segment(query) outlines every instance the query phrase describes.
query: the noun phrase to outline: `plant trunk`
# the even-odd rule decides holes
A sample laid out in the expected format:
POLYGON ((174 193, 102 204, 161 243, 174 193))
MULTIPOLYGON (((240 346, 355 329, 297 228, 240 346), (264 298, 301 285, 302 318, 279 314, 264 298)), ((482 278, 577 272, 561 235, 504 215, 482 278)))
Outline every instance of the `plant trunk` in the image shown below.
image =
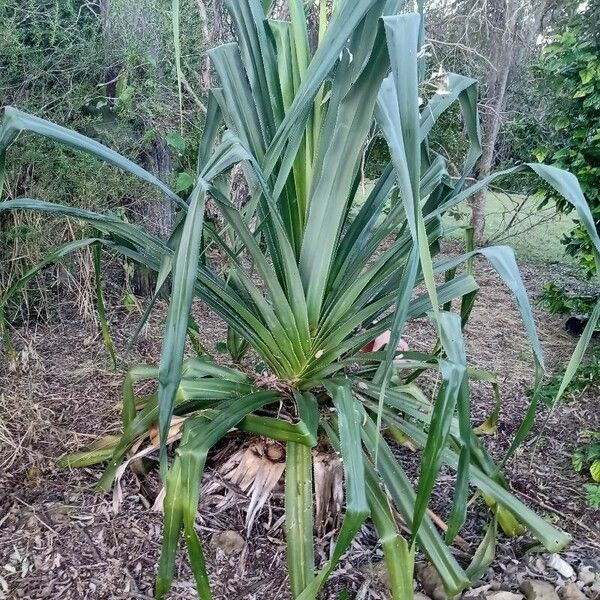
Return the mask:
MULTIPOLYGON (((496 145, 500 128, 510 66, 509 56, 505 56, 506 61, 501 70, 497 75, 493 101, 482 121, 483 145, 483 151, 477 167, 477 179, 482 180, 490 174, 494 161, 496 145)), ((485 203, 486 191, 482 190, 474 196, 471 202, 472 215, 470 223, 474 230, 476 244, 481 245, 485 240, 486 207, 485 203)))
MULTIPOLYGON (((155 196, 154 194, 140 202, 139 211, 142 222, 147 230, 164 240, 170 235, 175 221, 175 208, 173 203, 164 196, 155 196)), ((146 169, 163 181, 167 181, 171 171, 171 163, 169 151, 163 137, 156 137, 150 150, 144 154, 141 161, 146 169)), ((135 267, 133 278, 133 286, 135 294, 139 296, 148 296, 153 293, 156 281, 156 275, 145 267, 135 267)))

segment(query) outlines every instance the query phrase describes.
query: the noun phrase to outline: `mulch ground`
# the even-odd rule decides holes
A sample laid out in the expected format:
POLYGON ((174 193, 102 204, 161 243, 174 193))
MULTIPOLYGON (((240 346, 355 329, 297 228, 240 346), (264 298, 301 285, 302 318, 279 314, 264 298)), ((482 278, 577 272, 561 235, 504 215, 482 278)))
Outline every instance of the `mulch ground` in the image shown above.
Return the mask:
MULTIPOLYGON (((73 309, 51 323, 19 328, 11 332, 20 356, 19 370, 11 371, 7 361, 0 357, 0 598, 123 599, 151 597, 161 538, 161 514, 152 511, 139 479, 129 472, 123 478, 124 502, 115 515, 110 494, 99 494, 93 490, 102 468, 60 470, 54 460, 65 452, 80 449, 102 434, 119 432, 118 404, 123 372, 113 372, 95 324, 81 323, 73 309)), ((581 398, 566 399, 551 415, 536 447, 536 438, 548 410, 542 406, 536 430, 505 469, 513 491, 534 509, 573 535, 573 542, 565 555, 573 564, 600 556, 600 512, 585 507, 584 478, 571 468, 571 456, 583 431, 600 427, 598 388, 591 387, 581 398)), ((248 499, 244 496, 225 511, 215 512, 201 506, 198 522, 205 544, 215 600, 239 598, 249 599, 288 598, 281 489, 277 489, 260 514, 240 554, 211 543, 214 534, 231 529, 245 537, 244 518, 248 499)), ((477 278, 482 288, 466 334, 473 365, 495 372, 502 384, 503 409, 497 435, 485 439, 494 457, 501 457, 524 415, 533 378, 531 358, 512 296, 485 263, 477 263, 477 278)), ((386 598, 377 565, 382 555, 370 527, 365 527, 334 575, 324 597, 338 599, 342 591, 361 599, 386 598)), ((537 265, 524 265, 522 272, 532 301, 549 372, 561 367, 577 341, 564 332, 564 318, 547 314, 534 305, 544 283, 550 278, 577 285, 568 275, 537 265)), ((158 362, 163 314, 159 309, 144 332, 132 356, 135 361, 158 362)), ((136 324, 137 314, 110 311, 116 346, 122 353, 136 324)), ((225 338, 224 326, 202 306, 195 307, 208 349, 225 338)), ((193 579, 185 559, 181 559, 170 599, 196 598, 193 579)), ((494 569, 505 570, 507 564, 521 561, 523 540, 501 539, 494 569)), ((477 423, 485 419, 494 403, 491 389, 482 383, 473 388, 473 420, 477 423)), ((451 472, 443 472, 431 506, 443 519, 447 514, 451 472)), ((424 347, 432 335, 425 322, 413 323, 405 338, 413 349, 424 347)), ((482 533, 479 515, 470 515, 462 535, 474 550, 482 533)), ((320 540, 317 555, 325 559, 331 540, 320 540)), ((219 476, 209 463, 207 481, 219 476)))

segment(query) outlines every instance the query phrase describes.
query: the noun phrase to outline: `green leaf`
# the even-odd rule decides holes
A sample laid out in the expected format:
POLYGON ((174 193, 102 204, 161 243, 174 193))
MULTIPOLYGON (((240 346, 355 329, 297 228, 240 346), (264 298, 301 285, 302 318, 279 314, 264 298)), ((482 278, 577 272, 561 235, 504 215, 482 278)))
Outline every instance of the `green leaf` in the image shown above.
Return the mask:
POLYGON ((472 560, 467 569, 467 574, 471 581, 475 582, 481 579, 489 566, 494 561, 496 550, 497 526, 496 516, 491 522, 483 539, 476 550, 472 560))
POLYGON ((202 600, 212 599, 201 543, 195 528, 195 523, 200 491, 200 483, 206 459, 209 449, 248 414, 261 407, 277 400, 277 394, 273 392, 261 391, 224 404, 212 421, 203 416, 188 419, 185 424, 181 443, 177 451, 177 457, 167 477, 164 507, 164 525, 163 544, 156 584, 156 598, 163 598, 169 590, 174 576, 175 560, 178 538, 183 527, 185 534, 185 539, 199 595, 202 600))
POLYGON ((180 154, 184 154, 186 150, 186 143, 182 135, 178 132, 170 132, 166 137, 166 143, 172 148, 180 154))
MULTIPOLYGON (((416 495, 410 480, 393 454, 387 443, 381 436, 372 420, 364 414, 363 419, 362 438, 373 460, 376 446, 378 450, 378 470, 387 488, 396 508, 406 523, 412 528, 411 524, 414 514, 416 495)), ((416 533, 416 538, 420 547, 429 559, 435 566, 448 592, 454 595, 469 585, 469 580, 438 533, 435 527, 427 515, 423 519, 419 529, 416 533)))
POLYGON ((414 547, 410 548, 408 542, 400 533, 385 492, 381 488, 376 473, 372 466, 368 465, 366 469, 366 479, 371 517, 382 546, 393 600, 413 600, 413 577, 415 552, 414 547))
POLYGON ((455 407, 463 386, 463 381, 466 371, 464 365, 440 360, 440 373, 442 377, 442 383, 433 410, 428 434, 422 458, 415 508, 412 524, 413 538, 418 530, 426 511, 433 487, 442 464, 443 454, 449 434, 455 407))
POLYGON ((194 184, 194 178, 189 174, 185 172, 182 172, 177 175, 175 186, 175 190, 178 192, 183 192, 190 189, 194 184))
MULTIPOLYGON (((339 432, 339 448, 342 458, 344 471, 346 498, 346 509, 340 532, 331 557, 300 595, 297 600, 315 600, 319 591, 325 583, 341 557, 350 545, 357 532, 368 516, 369 512, 359 423, 359 412, 352 396, 350 382, 341 380, 323 382, 331 396, 337 411, 339 432)), ((338 438, 329 425, 323 424, 330 440, 334 443, 338 438)))
POLYGON ((114 166, 132 174, 161 190, 174 202, 184 208, 188 207, 185 202, 156 177, 144 169, 102 144, 78 133, 45 120, 28 114, 11 107, 5 107, 4 116, 0 130, 0 157, 2 157, 5 150, 14 141, 21 131, 27 131, 35 133, 89 154, 114 166))
MULTIPOLYGON (((528 529, 549 551, 556 552, 565 547, 570 541, 570 536, 558 530, 536 514, 496 481, 488 475, 478 466, 472 464, 470 470, 470 480, 475 485, 486 495, 490 497, 502 507, 518 518, 519 522, 523 523, 528 529)), ((419 427, 385 410, 383 417, 384 421, 396 425, 403 433, 411 438, 418 444, 424 446, 427 442, 427 434, 419 427)), ((455 469, 459 466, 459 456, 452 448, 446 447, 442 452, 442 462, 455 469)))
POLYGON ((175 403, 175 397, 181 378, 181 369, 183 364, 188 318, 191 307, 199 259, 205 200, 207 186, 205 180, 199 179, 191 196, 189 210, 186 216, 181 239, 175 258, 173 270, 173 292, 167 315, 166 328, 160 360, 158 397, 159 401, 159 430, 161 442, 160 452, 161 474, 164 481, 167 471, 167 453, 166 442, 175 403))

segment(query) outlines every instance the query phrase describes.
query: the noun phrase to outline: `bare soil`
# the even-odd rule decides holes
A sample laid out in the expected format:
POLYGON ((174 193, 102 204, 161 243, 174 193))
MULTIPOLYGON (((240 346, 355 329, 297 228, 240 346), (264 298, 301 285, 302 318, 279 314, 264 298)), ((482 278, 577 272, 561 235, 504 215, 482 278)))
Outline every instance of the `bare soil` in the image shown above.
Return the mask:
MULTIPOLYGON (((19 369, 11 371, 6 357, 0 355, 0 598, 115 599, 150 598, 161 541, 161 514, 151 511, 142 480, 128 472, 123 479, 124 503, 115 515, 111 495, 92 490, 102 471, 100 467, 68 471, 56 468, 55 461, 60 455, 86 446, 99 435, 119 432, 118 404, 123 373, 113 371, 95 324, 81 323, 74 309, 50 324, 31 325, 13 331, 13 340, 20 353, 19 369)), ((600 557, 600 512, 585 507, 584 477, 571 468, 571 456, 584 429, 600 429, 599 389, 592 386, 581 398, 567 399, 552 413, 536 447, 537 432, 548 413, 542 406, 536 430, 505 469, 512 488, 523 501, 573 535, 573 543, 564 555, 573 564, 600 557)), ((288 598, 281 490, 276 491, 257 519, 250 537, 244 530, 245 509, 249 500, 242 493, 234 505, 220 512, 201 504, 198 522, 205 544, 215 600, 288 598), (239 532, 247 541, 241 553, 228 551, 210 542, 215 534, 229 529, 239 532)), ((497 435, 485 439, 494 456, 501 457, 524 415, 533 378, 531 357, 512 296, 486 263, 477 262, 477 278, 482 288, 466 334, 473 365, 496 373, 502 384, 503 409, 497 435)), ((365 527, 334 575, 324 596, 333 599, 346 590, 350 598, 386 598, 378 566, 382 555, 371 528, 365 527)), ((549 372, 563 365, 577 341, 564 332, 564 318, 553 316, 536 307, 536 299, 549 278, 576 287, 577 281, 551 267, 525 264, 521 270, 534 307, 549 372)), ((142 335, 132 355, 133 361, 158 362, 163 314, 160 308, 142 335)), ((121 356, 140 315, 111 310, 112 330, 121 356)), ((226 338, 224 327, 205 307, 195 307, 207 348, 226 338)), ((523 540, 502 538, 493 570, 500 571, 523 558, 523 540)), ((182 551, 171 599, 195 598, 193 578, 182 551)), ((487 385, 473 385, 473 421, 484 421, 493 404, 493 393, 487 385)), ((452 473, 443 472, 431 506, 443 519, 448 514, 452 473)), ((474 509, 462 533, 472 553, 482 533, 481 515, 474 509)), ((412 348, 425 347, 431 335, 426 322, 413 323, 406 338, 412 348)), ((334 533, 319 541, 318 559, 325 560, 334 533)), ((206 482, 218 476, 209 463, 206 482)))

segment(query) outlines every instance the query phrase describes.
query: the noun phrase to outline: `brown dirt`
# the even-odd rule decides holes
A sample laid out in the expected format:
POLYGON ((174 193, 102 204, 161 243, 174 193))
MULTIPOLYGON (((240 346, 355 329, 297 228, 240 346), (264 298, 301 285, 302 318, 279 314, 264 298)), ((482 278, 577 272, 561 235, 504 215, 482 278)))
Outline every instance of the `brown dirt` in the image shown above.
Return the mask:
MULTIPOLYGON (((151 510, 136 477, 128 472, 124 479, 125 501, 117 515, 112 512, 112 497, 91 490, 101 471, 100 467, 67 471, 56 468, 54 460, 63 453, 81 448, 101 434, 119 432, 118 403, 122 372, 113 372, 95 325, 82 324, 73 316, 56 323, 14 330, 14 343, 22 353, 20 370, 10 373, 7 361, 0 357, 0 598, 122 599, 151 597, 154 574, 160 548, 161 516, 151 510)), ((597 388, 577 399, 564 401, 551 417, 534 455, 533 435, 508 465, 507 475, 515 492, 530 506, 549 517, 574 536, 568 555, 575 561, 600 555, 600 512, 586 508, 583 488, 584 478, 572 470, 569 460, 582 430, 600 427, 597 388)), ((473 365, 495 372, 501 380, 504 404, 498 434, 486 440, 494 456, 500 457, 523 416, 532 379, 530 355, 511 296, 484 262, 477 264, 477 278, 482 288, 467 334, 473 365)), ((282 525, 282 496, 278 490, 261 513, 241 555, 228 555, 209 544, 213 534, 229 529, 244 533, 244 496, 231 508, 216 514, 201 505, 199 523, 206 547, 215 600, 232 597, 248 599, 288 598, 282 525)), ((326 597, 337 598, 342 589, 363 598, 384 598, 374 566, 382 556, 371 529, 365 527, 333 578, 326 597)), ((576 342, 563 331, 563 319, 535 309, 539 331, 550 372, 563 364, 576 342)), ((159 310, 141 337, 133 356, 134 361, 155 362, 159 356, 162 316, 159 310)), ((135 326, 137 315, 111 311, 116 346, 122 352, 135 326)), ((534 305, 544 283, 555 274, 547 268, 524 265, 522 273, 534 305)), ((207 348, 225 337, 223 325, 201 307, 196 308, 207 348)), ((196 598, 189 566, 182 558, 170 599, 196 598)), ((484 421, 494 401, 490 388, 474 385, 473 421, 484 421)), ((435 511, 446 516, 451 475, 444 472, 432 503, 435 511)), ((425 322, 414 323, 406 337, 413 349, 424 345, 430 334, 425 322)), ((498 564, 511 560, 521 552, 520 540, 501 540, 498 564)), ((470 516, 464 536, 471 543, 481 534, 478 514, 470 516)), ((319 543, 319 559, 326 557, 331 538, 319 543)), ((537 429, 547 410, 542 407, 537 429)), ((210 467, 206 478, 217 477, 210 467)))

